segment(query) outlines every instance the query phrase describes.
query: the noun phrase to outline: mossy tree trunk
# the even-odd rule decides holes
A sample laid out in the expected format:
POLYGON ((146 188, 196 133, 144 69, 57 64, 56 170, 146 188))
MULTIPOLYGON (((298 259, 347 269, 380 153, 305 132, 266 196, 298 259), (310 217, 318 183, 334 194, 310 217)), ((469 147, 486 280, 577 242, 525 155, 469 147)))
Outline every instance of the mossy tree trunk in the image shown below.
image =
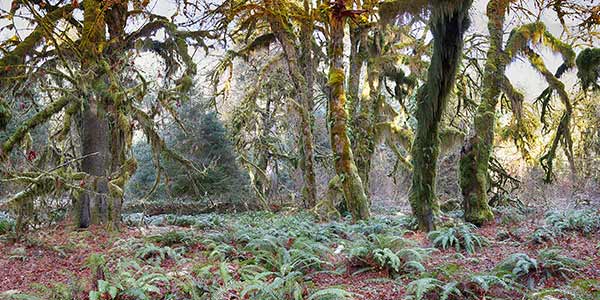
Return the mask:
POLYGON ((111 193, 110 184, 112 173, 119 171, 124 161, 125 142, 115 118, 116 112, 109 88, 109 82, 106 65, 101 64, 101 57, 111 57, 110 50, 103 50, 107 45, 105 33, 107 24, 110 36, 117 35, 122 35, 124 31, 127 4, 115 4, 108 15, 102 7, 102 1, 86 1, 84 9, 83 37, 80 46, 80 51, 82 55, 82 68, 85 74, 91 74, 90 83, 85 90, 83 109, 79 117, 78 128, 81 140, 81 153, 83 157, 80 170, 88 175, 82 184, 84 191, 79 193, 75 200, 74 209, 76 224, 83 229, 96 224, 102 224, 112 228, 118 228, 120 220, 120 211, 122 204, 122 196, 111 193))
POLYGON ((472 3, 472 0, 461 0, 459 1, 444 1, 433 5, 430 20, 430 25, 433 38, 433 51, 426 82, 419 90, 416 97, 417 104, 416 111, 417 126, 412 148, 412 161, 414 169, 409 199, 413 213, 417 219, 420 229, 428 231, 435 229, 434 217, 439 211, 439 204, 436 197, 435 188, 437 161, 439 153, 439 125, 447 103, 448 97, 454 85, 458 66, 460 62, 464 43, 463 36, 469 25, 468 11, 472 3))
POLYGON ((368 202, 362 182, 357 170, 347 131, 348 129, 348 114, 346 110, 346 96, 344 87, 345 77, 343 58, 343 49, 344 29, 346 14, 345 0, 338 0, 332 5, 329 24, 330 32, 330 60, 329 79, 328 84, 330 88, 329 103, 329 113, 328 120, 331 125, 330 132, 331 145, 333 150, 336 173, 341 180, 347 207, 355 220, 367 219, 369 216, 369 209, 368 202))
POLYGON ((115 220, 113 208, 120 207, 120 199, 115 199, 111 197, 108 186, 109 182, 108 173, 111 168, 112 160, 110 138, 110 130, 105 110, 97 99, 89 99, 84 110, 81 115, 79 130, 81 139, 81 153, 84 157, 80 169, 88 175, 83 185, 85 189, 76 200, 76 206, 77 225, 82 228, 86 228, 94 224, 103 224, 112 223, 118 226, 118 216, 115 220))
POLYGON ((358 116, 358 110, 360 106, 361 100, 359 96, 360 82, 362 72, 365 60, 367 55, 366 51, 368 39, 368 32, 366 28, 354 22, 349 23, 350 32, 350 46, 349 67, 349 71, 347 83, 348 99, 347 108, 352 125, 350 126, 355 127, 355 122, 358 116))
POLYGON ((354 123, 355 140, 356 165, 365 190, 368 197, 369 189, 369 174, 371 167, 371 163, 376 144, 376 136, 375 127, 378 122, 381 107, 383 99, 381 93, 381 83, 383 80, 383 74, 380 59, 382 52, 381 29, 376 29, 373 34, 373 42, 369 50, 370 58, 367 65, 367 81, 369 89, 369 94, 362 99, 359 112, 354 123))
MULTIPOLYGON (((287 62, 288 70, 290 76, 296 92, 299 106, 301 125, 301 129, 302 160, 301 164, 302 168, 304 183, 303 195, 305 199, 305 207, 312 208, 316 203, 316 183, 314 167, 314 141, 312 125, 313 93, 313 87, 314 77, 312 71, 313 67, 311 46, 312 32, 311 24, 308 19, 302 26, 303 35, 302 52, 299 54, 294 44, 294 40, 286 29, 286 24, 281 16, 277 15, 273 15, 269 20, 270 26, 282 48, 287 62), (301 63, 304 70, 301 70, 301 63)), ((264 1, 268 7, 276 7, 280 4, 276 1, 264 1)), ((306 10, 306 15, 310 17, 309 10, 309 3, 305 1, 304 5, 306 10)))
POLYGON ((508 63, 508 59, 503 50, 503 30, 505 17, 510 1, 505 0, 491 1, 487 5, 488 27, 490 35, 490 48, 488 49, 482 89, 482 100, 474 117, 474 124, 473 131, 466 140, 461 150, 460 169, 460 182, 463 198, 464 217, 466 221, 479 225, 493 219, 493 213, 488 204, 487 192, 489 188, 489 182, 488 173, 490 157, 493 150, 495 115, 496 107, 501 90, 500 82, 504 76, 505 69, 508 63))

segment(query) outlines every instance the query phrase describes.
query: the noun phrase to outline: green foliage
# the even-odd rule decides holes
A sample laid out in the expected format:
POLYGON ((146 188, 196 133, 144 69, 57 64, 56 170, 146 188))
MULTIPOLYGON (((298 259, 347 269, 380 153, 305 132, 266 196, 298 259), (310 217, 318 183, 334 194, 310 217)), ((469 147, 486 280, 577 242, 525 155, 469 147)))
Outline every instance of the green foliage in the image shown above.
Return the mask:
POLYGON ((536 259, 529 256, 523 253, 516 253, 511 255, 497 265, 495 269, 498 275, 515 281, 524 282, 532 289, 535 285, 537 280, 544 280, 551 277, 557 277, 564 279, 572 278, 578 268, 584 265, 582 261, 563 255, 564 250, 552 248, 540 250, 536 259))
POLYGON ((578 71, 577 75, 581 81, 583 88, 586 89, 591 86, 592 88, 596 90, 600 88, 597 81, 600 76, 600 48, 588 48, 581 51, 577 57, 576 62, 577 67, 578 71))
POLYGON ((2 235, 10 233, 14 231, 15 227, 15 220, 7 214, 3 212, 0 212, 0 235, 2 235))
POLYGON ((471 254, 475 253, 477 247, 482 247, 487 242, 485 238, 471 231, 477 227, 469 223, 459 224, 452 227, 446 227, 433 231, 428 234, 428 237, 436 247, 444 249, 454 247, 458 252, 462 249, 471 254))
POLYGON ((554 243, 556 239, 559 234, 559 233, 556 232, 555 227, 549 226, 543 226, 536 228, 536 230, 531 234, 530 239, 535 243, 541 244, 543 243, 550 242, 554 243))
POLYGON ((498 274, 516 279, 519 278, 525 277, 537 270, 539 266, 537 260, 528 256, 527 254, 521 253, 514 253, 498 264, 495 269, 497 270, 498 274))
POLYGON ((168 257, 172 259, 177 260, 181 257, 180 252, 182 248, 175 249, 168 247, 160 247, 153 244, 147 243, 137 249, 135 256, 136 257, 141 259, 147 261, 155 262, 159 264, 168 257))
MULTIPOLYGON (((207 172, 200 174, 192 174, 182 170, 180 165, 169 161, 165 161, 163 170, 169 181, 161 182, 150 199, 156 200, 176 194, 178 198, 194 199, 219 198, 227 202, 239 202, 241 194, 247 198, 247 178, 240 170, 236 161, 236 156, 226 131, 215 113, 207 112, 200 101, 190 101, 182 104, 178 111, 179 118, 166 126, 162 133, 168 146, 178 152, 183 154, 196 164, 208 167, 207 172)), ((140 198, 146 195, 154 184, 156 177, 155 163, 150 146, 146 143, 141 142, 134 145, 133 150, 138 160, 138 168, 127 187, 127 194, 129 198, 140 198)))
POLYGON ((553 299, 551 297, 560 299, 577 300, 596 299, 600 298, 600 281, 597 279, 578 279, 569 284, 569 285, 557 288, 545 288, 538 291, 532 292, 527 296, 527 299, 532 300, 540 300, 553 299))
POLYGON ((174 245, 189 245, 193 243, 193 236, 191 232, 185 231, 170 231, 163 234, 157 235, 152 236, 148 237, 148 240, 154 243, 156 243, 162 246, 166 246, 170 247, 174 245))
POLYGON ((408 284, 406 289, 408 294, 411 295, 409 299, 416 300, 432 299, 432 297, 442 300, 446 300, 452 297, 461 297, 462 295, 461 291, 457 288, 458 283, 455 282, 445 283, 443 281, 433 278, 426 277, 419 279, 413 281, 408 284))
POLYGON ((538 260, 540 264, 543 271, 543 275, 547 277, 555 276, 556 277, 560 277, 565 280, 573 277, 577 274, 577 270, 585 265, 583 261, 564 255, 563 254, 565 251, 562 249, 553 248, 549 249, 545 249, 541 250, 538 254, 538 260))
POLYGON ((545 219, 546 224, 553 227, 558 232, 575 231, 588 234, 600 230, 600 214, 594 210, 589 209, 587 210, 572 210, 560 212, 558 211, 552 211, 547 213, 545 219))
POLYGON ((98 280, 97 283, 98 288, 94 291, 89 292, 89 300, 112 299, 124 299, 127 297, 134 299, 145 300, 155 299, 151 295, 161 292, 158 283, 163 282, 168 282, 169 278, 163 274, 157 273, 153 273, 151 269, 147 267, 143 267, 133 261, 123 261, 117 265, 116 270, 107 275, 105 280, 98 280))

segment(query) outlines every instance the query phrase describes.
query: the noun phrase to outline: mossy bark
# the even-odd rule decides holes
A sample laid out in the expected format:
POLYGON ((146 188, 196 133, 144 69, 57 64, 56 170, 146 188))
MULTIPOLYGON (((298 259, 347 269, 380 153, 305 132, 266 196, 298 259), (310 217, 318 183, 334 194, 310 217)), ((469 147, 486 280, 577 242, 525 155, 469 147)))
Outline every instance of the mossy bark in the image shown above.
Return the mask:
POLYGON ((79 116, 78 129, 81 140, 81 154, 83 158, 81 164, 81 171, 87 174, 86 179, 81 183, 84 190, 76 197, 74 208, 76 225, 84 229, 91 225, 102 224, 110 228, 115 228, 119 227, 122 195, 116 195, 110 191, 110 182, 113 171, 118 171, 123 163, 125 142, 121 134, 119 126, 115 120, 115 111, 108 111, 114 103, 107 88, 109 79, 105 69, 100 60, 106 41, 105 30, 106 32, 105 12, 102 8, 101 1, 91 1, 87 1, 84 10, 84 36, 80 44, 80 51, 82 55, 82 68, 84 72, 93 76, 87 89, 83 110, 79 116))
POLYGON ((502 81, 508 60, 503 51, 503 31, 505 16, 510 2, 506 0, 490 1, 487 7, 487 15, 489 19, 488 28, 490 35, 490 48, 488 49, 483 81, 483 87, 482 100, 474 117, 474 126, 472 132, 461 149, 460 170, 460 183, 463 199, 464 217, 466 221, 479 225, 493 219, 493 213, 488 204, 487 192, 489 188, 488 168, 491 154, 493 150, 495 115, 496 107, 501 90, 500 82, 502 81))
POLYGON ((346 96, 344 87, 345 77, 343 61, 343 47, 345 16, 344 17, 345 5, 344 0, 338 0, 332 7, 330 18, 330 59, 329 80, 328 84, 330 88, 329 103, 329 107, 330 139, 334 155, 335 169, 342 183, 346 204, 355 221, 369 218, 369 211, 368 200, 366 196, 362 182, 357 170, 347 131, 348 129, 348 114, 346 110, 346 96))
POLYGON ((367 67, 367 81, 369 88, 369 95, 365 97, 361 101, 360 110, 353 127, 355 134, 355 141, 356 165, 366 193, 369 198, 369 173, 371 169, 371 163, 376 144, 376 126, 379 121, 379 116, 383 99, 381 93, 381 83, 383 79, 383 74, 381 65, 379 59, 382 53, 381 48, 381 29, 376 29, 373 35, 373 43, 370 48, 370 54, 371 58, 368 62, 367 67))
MULTIPOLYGON (((269 23, 274 34, 281 45, 287 62, 288 71, 298 97, 301 126, 300 128, 302 161, 301 163, 304 182, 304 188, 303 193, 305 200, 305 207, 310 208, 316 206, 316 183, 314 167, 314 140, 312 127, 313 91, 313 76, 312 71, 313 67, 311 45, 312 31, 311 24, 306 22, 302 25, 303 31, 303 36, 302 53, 298 53, 289 32, 285 28, 285 22, 277 15, 269 17, 269 23), (300 68, 302 62, 304 73, 300 68)), ((265 1, 266 6, 275 7, 280 6, 276 1, 265 1)), ((310 10, 309 3, 305 2, 305 9, 310 10)))
POLYGON ((435 188, 437 161, 439 154, 439 126, 450 93, 454 86, 457 69, 461 59, 464 42, 463 36, 469 25, 468 11, 472 4, 472 0, 463 0, 459 1, 444 1, 433 6, 430 19, 430 25, 433 38, 433 51, 426 82, 419 90, 416 97, 417 104, 416 111, 417 126, 412 148, 412 162, 414 169, 409 199, 413 213, 417 219, 420 229, 428 231, 435 229, 434 218, 439 211, 439 205, 435 193, 435 188))
POLYGON ((366 53, 367 35, 368 31, 358 24, 352 22, 350 25, 350 44, 349 71, 347 83, 348 98, 347 109, 348 110, 352 128, 355 128, 355 122, 358 117, 359 109, 361 102, 359 95, 360 84, 360 80, 365 60, 366 53))

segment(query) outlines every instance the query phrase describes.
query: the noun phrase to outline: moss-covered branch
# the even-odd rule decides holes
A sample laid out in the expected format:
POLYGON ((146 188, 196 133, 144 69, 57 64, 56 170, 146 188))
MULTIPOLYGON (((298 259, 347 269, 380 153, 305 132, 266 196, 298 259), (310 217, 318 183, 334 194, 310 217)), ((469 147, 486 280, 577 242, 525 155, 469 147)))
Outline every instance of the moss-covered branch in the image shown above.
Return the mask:
POLYGON ((0 155, 0 161, 6 158, 7 156, 17 144, 21 142, 28 132, 47 121, 54 115, 58 113, 74 99, 72 96, 64 96, 49 104, 40 111, 30 118, 22 123, 11 136, 8 137, 7 140, 2 143, 2 147, 3 155, 0 155))

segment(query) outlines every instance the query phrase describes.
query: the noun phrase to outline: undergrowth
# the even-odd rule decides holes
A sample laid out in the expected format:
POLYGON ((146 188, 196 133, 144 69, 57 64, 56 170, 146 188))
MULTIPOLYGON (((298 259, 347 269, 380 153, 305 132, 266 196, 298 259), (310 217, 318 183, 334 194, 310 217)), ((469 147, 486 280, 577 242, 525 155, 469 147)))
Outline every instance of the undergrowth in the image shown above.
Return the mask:
MULTIPOLYGON (((347 220, 319 223, 309 214, 278 215, 266 212, 231 215, 216 215, 182 216, 166 215, 149 217, 137 216, 130 223, 151 231, 143 236, 112 240, 110 250, 102 254, 91 254, 85 265, 90 271, 93 290, 85 292, 89 299, 192 299, 196 300, 239 299, 297 299, 301 300, 324 299, 356 299, 351 286, 321 286, 315 281, 322 274, 354 276, 364 272, 376 271, 388 276, 390 282, 410 282, 402 286, 408 299, 503 299, 527 296, 537 300, 546 295, 577 293, 577 288, 541 289, 542 284, 549 280, 571 281, 584 263, 565 255, 564 251, 554 248, 541 249, 534 258, 522 252, 513 254, 485 273, 471 273, 461 262, 431 267, 430 260, 437 255, 452 255, 455 259, 469 263, 481 263, 475 256, 465 257, 464 252, 472 254, 489 243, 471 224, 458 224, 441 228, 427 236, 435 248, 427 248, 412 238, 415 219, 408 217, 377 217, 352 224, 347 220), (456 253, 443 252, 449 248, 456 249, 456 253)), ((542 242, 558 239, 565 232, 577 230, 590 230, 595 224, 587 213, 548 214, 545 227, 539 229, 533 234, 542 242)), ((68 288, 58 284, 39 293, 44 297, 30 299, 53 299, 59 296, 69 300, 68 288)))

